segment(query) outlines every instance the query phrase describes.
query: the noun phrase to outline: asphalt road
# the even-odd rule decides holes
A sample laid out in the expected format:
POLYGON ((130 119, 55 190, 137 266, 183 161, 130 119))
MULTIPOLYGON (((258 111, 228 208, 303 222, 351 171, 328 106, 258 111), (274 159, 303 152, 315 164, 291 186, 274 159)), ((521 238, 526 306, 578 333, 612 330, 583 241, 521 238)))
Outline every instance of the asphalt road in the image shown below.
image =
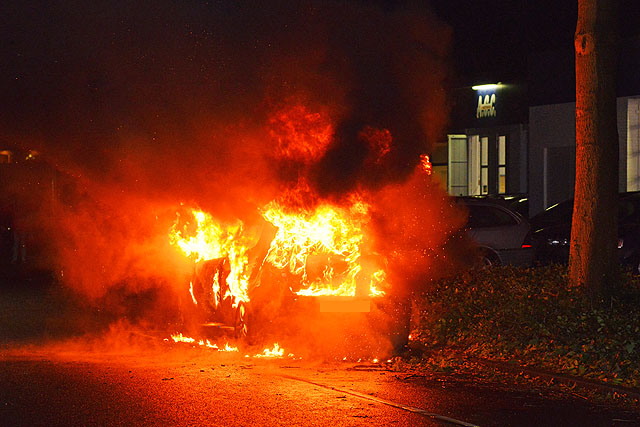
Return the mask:
POLYGON ((337 426, 383 425, 404 426, 455 425, 455 421, 484 426, 640 425, 640 414, 595 405, 585 400, 544 397, 534 391, 512 390, 423 378, 386 370, 380 365, 356 363, 324 363, 301 360, 247 358, 237 353, 225 353, 171 343, 163 344, 152 350, 138 349, 111 353, 94 348, 90 351, 82 351, 80 346, 31 347, 19 350, 5 347, 0 353, 0 424, 10 426, 115 426, 119 425, 234 426, 264 425, 337 426))
POLYGON ((62 289, 39 283, 6 282, 0 289, 0 426, 116 426, 120 425, 205 426, 293 425, 308 426, 400 426, 443 425, 520 426, 640 426, 640 413, 637 408, 624 409, 601 406, 578 396, 565 397, 539 390, 506 387, 456 379, 449 376, 418 376, 390 370, 386 365, 292 358, 264 359, 163 340, 164 336, 146 332, 130 334, 117 327, 112 335, 104 328, 115 320, 99 312, 89 310, 62 289))

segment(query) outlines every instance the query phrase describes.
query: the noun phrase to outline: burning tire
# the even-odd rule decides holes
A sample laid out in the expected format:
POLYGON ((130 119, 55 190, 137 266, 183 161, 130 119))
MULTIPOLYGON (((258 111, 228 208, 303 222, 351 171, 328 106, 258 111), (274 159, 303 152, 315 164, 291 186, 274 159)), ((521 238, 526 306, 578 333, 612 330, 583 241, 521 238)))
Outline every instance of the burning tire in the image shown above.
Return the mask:
POLYGON ((196 263, 190 282, 189 292, 193 303, 193 311, 196 317, 196 322, 202 326, 205 331, 212 339, 214 335, 230 335, 236 338, 244 337, 247 333, 246 318, 246 305, 241 301, 236 301, 228 292, 229 287, 226 280, 229 274, 228 261, 225 257, 196 263))

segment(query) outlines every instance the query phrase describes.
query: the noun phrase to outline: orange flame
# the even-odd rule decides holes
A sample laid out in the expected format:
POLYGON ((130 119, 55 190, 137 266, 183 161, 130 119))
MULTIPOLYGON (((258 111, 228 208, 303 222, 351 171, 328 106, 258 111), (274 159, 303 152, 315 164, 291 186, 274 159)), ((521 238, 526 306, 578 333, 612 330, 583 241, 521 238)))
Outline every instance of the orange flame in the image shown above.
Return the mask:
POLYGON ((220 302, 219 300, 220 284, 220 272, 216 271, 212 284, 212 293, 214 301, 214 306, 217 308, 220 302))
MULTIPOLYGON (((234 352, 239 352, 238 347, 232 347, 229 343, 225 343, 225 347, 221 348, 216 344, 212 344, 208 339, 199 339, 197 342, 198 346, 215 349, 219 351, 234 352)), ((196 340, 195 338, 185 336, 181 333, 177 333, 171 335, 172 340, 176 343, 182 342, 183 343, 196 344, 196 340)))
MULTIPOLYGON (((269 348, 264 349, 262 353, 254 355, 253 357, 260 358, 279 358, 284 356, 284 349, 280 347, 278 343, 274 343, 273 348, 269 349, 269 348)), ((239 351, 238 347, 231 346, 228 342, 221 349, 217 344, 213 344, 207 339, 199 339, 196 344, 199 346, 226 352, 237 352, 239 351)), ((171 334, 172 340, 176 343, 182 342, 192 344, 196 343, 196 339, 185 336, 181 333, 171 334)), ((294 353, 289 353, 287 357, 294 357, 294 353)), ((244 357, 250 357, 248 354, 244 357)))
POLYGON ((224 348, 220 351, 235 352, 239 352, 238 347, 233 347, 226 343, 224 348))
POLYGON ((431 175, 432 171, 432 164, 430 161, 430 157, 425 154, 421 154, 420 157, 421 167, 424 172, 428 175, 431 175))
MULTIPOLYGON (((279 343, 274 343, 273 349, 264 349, 262 354, 257 354, 253 357, 262 358, 272 358, 283 357, 284 353, 284 349, 279 347, 279 343)), ((294 356, 291 353, 290 356, 294 356)))
MULTIPOLYGON (((192 214, 196 224, 195 234, 188 237, 192 224, 188 219, 182 228, 179 227, 180 219, 180 214, 170 233, 170 242, 181 249, 186 256, 193 258, 195 262, 203 261, 226 257, 229 261, 230 267, 230 273, 227 279, 229 289, 223 299, 229 296, 233 297, 233 305, 237 306, 239 302, 249 301, 248 290, 249 273, 247 267, 248 263, 247 250, 255 244, 256 239, 250 238, 244 233, 242 221, 237 221, 234 225, 224 226, 216 223, 210 215, 202 211, 192 210, 192 214)), ((217 274, 213 286, 216 307, 218 302, 217 293, 219 286, 217 274)), ((197 304, 191 287, 190 291, 195 304, 197 304)))
MULTIPOLYGON (((360 260, 364 236, 363 227, 369 222, 369 205, 360 199, 355 199, 347 208, 326 204, 319 205, 313 210, 291 212, 275 201, 268 204, 262 211, 262 216, 278 229, 263 263, 268 263, 279 269, 286 269, 299 278, 300 289, 295 293, 307 296, 379 296, 385 294, 381 287, 386 283, 386 272, 378 268, 371 272, 363 272, 360 260), (310 277, 308 270, 308 262, 310 258, 322 259, 324 263, 321 274, 310 277)), ((229 290, 222 298, 232 296, 234 307, 241 301, 249 301, 248 289, 250 273, 247 252, 255 243, 256 239, 248 238, 243 232, 242 221, 226 227, 216 223, 211 216, 201 211, 192 210, 196 228, 189 233, 189 223, 179 228, 180 216, 172 229, 170 236, 171 242, 196 261, 227 257, 230 264, 230 273, 227 279, 229 290)), ((218 272, 211 283, 214 307, 218 307, 218 296, 220 288, 218 272)), ((193 292, 194 285, 190 284, 190 291, 194 304, 198 303, 193 292)))
MULTIPOLYGON (((295 293, 299 295, 316 296, 324 295, 341 296, 355 296, 363 291, 358 292, 358 276, 362 268, 359 262, 363 240, 362 226, 369 220, 368 214, 369 206, 362 201, 357 200, 347 209, 326 204, 318 206, 314 211, 305 211, 301 213, 291 213, 275 202, 268 204, 262 213, 263 217, 277 228, 277 232, 266 257, 265 261, 280 269, 287 268, 292 274, 300 276, 300 281, 303 288, 295 293), (307 271, 309 256, 324 255, 329 259, 338 258, 347 264, 341 274, 336 274, 335 270, 330 264, 325 266, 322 276, 311 280, 307 271)), ((364 290, 365 295, 377 296, 383 292, 376 288, 385 275, 374 272, 369 281, 369 289, 364 290)))
POLYGON ((190 337, 183 336, 182 333, 178 333, 176 334, 171 336, 171 337, 175 343, 180 342, 191 343, 195 342, 195 339, 190 337))
POLYGON ((334 132, 332 124, 322 115, 318 113, 309 112, 305 106, 297 105, 274 114, 270 121, 270 136, 277 142, 276 155, 281 158, 302 161, 313 161, 318 159, 325 153, 334 132))
POLYGON ((196 306, 198 303, 193 292, 193 284, 191 281, 190 284, 189 290, 192 300, 196 306))

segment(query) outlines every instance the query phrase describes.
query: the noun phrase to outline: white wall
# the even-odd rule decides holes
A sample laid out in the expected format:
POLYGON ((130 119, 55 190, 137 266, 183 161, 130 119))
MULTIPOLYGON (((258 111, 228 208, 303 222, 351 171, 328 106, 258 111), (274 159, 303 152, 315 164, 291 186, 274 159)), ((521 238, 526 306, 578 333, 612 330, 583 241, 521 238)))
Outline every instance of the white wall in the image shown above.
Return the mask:
POLYGON ((572 196, 575 176, 575 157, 566 159, 565 168, 559 170, 554 159, 564 158, 569 151, 575 152, 575 103, 556 104, 530 107, 529 114, 529 206, 531 216, 543 210, 549 206, 572 196), (574 162, 572 170, 569 162, 574 162))
MULTIPOLYGON (((529 107, 529 212, 531 216, 560 201, 573 197, 575 176, 575 102, 529 107)), ((617 98, 617 118, 619 142, 619 176, 619 191, 633 191, 640 190, 640 115, 628 109, 640 109, 640 97, 617 98)))

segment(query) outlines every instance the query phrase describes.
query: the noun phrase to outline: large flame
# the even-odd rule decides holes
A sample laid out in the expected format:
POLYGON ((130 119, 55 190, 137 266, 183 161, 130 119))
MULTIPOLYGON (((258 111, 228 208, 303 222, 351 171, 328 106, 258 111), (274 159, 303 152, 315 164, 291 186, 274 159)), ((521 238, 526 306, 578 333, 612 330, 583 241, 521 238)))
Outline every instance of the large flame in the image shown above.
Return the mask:
MULTIPOLYGON (((250 237, 244 231, 242 222, 238 221, 233 225, 224 226, 214 221, 210 214, 197 210, 191 210, 195 223, 194 225, 189 218, 180 226, 182 222, 179 213, 178 218, 171 231, 170 236, 171 243, 179 247, 186 256, 190 257, 196 262, 221 258, 225 258, 229 261, 230 273, 226 280, 229 288, 223 298, 232 297, 234 306, 241 302, 249 302, 248 290, 249 276, 247 267, 248 263, 247 250, 257 243, 255 239, 250 237), (195 232, 190 233, 195 224, 195 232)), ((217 299, 217 293, 219 286, 217 274, 212 286, 214 290, 213 295, 217 299)), ((197 302, 190 287, 191 295, 195 304, 197 302)), ((217 306, 219 300, 216 299, 215 304, 217 306)))
MULTIPOLYGON (((380 288, 385 282, 386 273, 378 267, 363 273, 360 261, 364 236, 363 228, 369 220, 369 204, 356 198, 349 207, 340 207, 329 204, 322 204, 311 210, 304 209, 293 211, 274 201, 261 210, 263 218, 276 227, 277 231, 262 265, 267 263, 279 269, 286 270, 299 279, 296 294, 312 296, 378 296, 384 293, 380 288), (308 271, 309 260, 313 257, 321 263, 321 273, 311 277, 308 271)), ((250 272, 247 251, 256 243, 256 239, 247 237, 243 231, 243 225, 241 221, 229 226, 223 226, 215 222, 210 214, 197 210, 191 210, 195 224, 188 221, 180 227, 183 219, 179 216, 170 233, 170 241, 196 262, 226 257, 229 261, 230 271, 227 281, 229 288, 223 298, 231 296, 235 306, 240 302, 250 301, 248 293, 250 272)), ((217 272, 212 283, 214 302, 218 306, 217 292, 220 288, 217 272)), ((197 301, 190 285, 190 292, 195 305, 197 301)))
POLYGON ((369 205, 360 200, 356 200, 347 209, 327 204, 318 205, 313 211, 292 212, 276 202, 269 203, 262 212, 263 217, 277 228, 277 232, 266 257, 265 261, 280 269, 286 269, 300 278, 300 289, 296 294, 319 296, 324 295, 343 296, 369 295, 376 296, 382 292, 376 288, 384 278, 383 272, 376 271, 371 274, 364 290, 359 284, 361 268, 360 261, 363 239, 363 226, 368 220, 369 205), (327 260, 320 277, 310 278, 307 269, 309 258, 313 256, 323 256, 327 260), (337 271, 336 266, 331 264, 334 259, 347 265, 341 271, 337 271))

